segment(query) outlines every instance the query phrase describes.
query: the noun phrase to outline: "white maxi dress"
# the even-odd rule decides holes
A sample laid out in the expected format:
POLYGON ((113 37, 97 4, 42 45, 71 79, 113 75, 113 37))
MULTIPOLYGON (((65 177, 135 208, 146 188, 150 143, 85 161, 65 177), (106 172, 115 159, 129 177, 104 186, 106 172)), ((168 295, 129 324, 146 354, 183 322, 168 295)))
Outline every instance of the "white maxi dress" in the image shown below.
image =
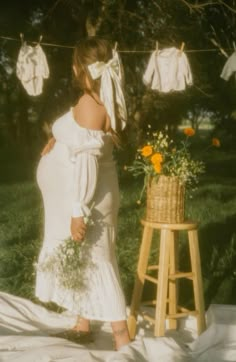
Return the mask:
POLYGON ((70 230, 71 216, 86 216, 92 204, 91 218, 94 224, 88 226, 86 236, 89 241, 89 252, 93 267, 88 264, 86 272, 86 290, 76 291, 62 287, 55 273, 40 270, 40 267, 36 272, 36 287, 35 294, 41 301, 46 302, 52 301, 72 312, 88 319, 104 321, 116 321, 126 319, 126 310, 124 294, 121 285, 115 251, 115 246, 118 210, 119 206, 119 190, 115 163, 113 159, 113 143, 110 134, 99 130, 92 130, 79 126, 73 117, 72 109, 54 122, 52 130, 56 142, 52 150, 41 158, 37 170, 37 181, 43 197, 45 221, 44 238, 38 261, 38 265, 44 262, 48 255, 52 255, 57 247, 71 235, 70 230))

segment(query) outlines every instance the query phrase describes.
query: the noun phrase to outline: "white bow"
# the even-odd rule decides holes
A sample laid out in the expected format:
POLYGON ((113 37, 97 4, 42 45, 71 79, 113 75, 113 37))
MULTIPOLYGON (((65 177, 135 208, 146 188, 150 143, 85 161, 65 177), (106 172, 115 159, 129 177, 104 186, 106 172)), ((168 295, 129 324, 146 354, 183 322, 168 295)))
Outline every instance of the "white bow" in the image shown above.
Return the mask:
POLYGON ((108 114, 111 120, 111 127, 115 130, 119 129, 116 118, 115 113, 115 106, 117 106, 117 111, 121 120, 121 129, 125 128, 127 117, 127 113, 125 101, 121 84, 121 72, 119 59, 117 51, 113 51, 113 57, 107 63, 98 61, 88 66, 89 71, 92 78, 95 79, 101 78, 100 97, 106 108, 108 114), (113 88, 113 84, 115 89, 115 101, 114 103, 113 88))

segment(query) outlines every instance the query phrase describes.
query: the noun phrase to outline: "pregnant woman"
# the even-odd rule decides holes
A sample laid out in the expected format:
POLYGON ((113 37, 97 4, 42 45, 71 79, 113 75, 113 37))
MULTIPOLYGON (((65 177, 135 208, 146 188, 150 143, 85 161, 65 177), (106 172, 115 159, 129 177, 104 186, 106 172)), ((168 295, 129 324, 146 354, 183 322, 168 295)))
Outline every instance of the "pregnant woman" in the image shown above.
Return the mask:
POLYGON ((78 314, 78 322, 68 335, 76 334, 80 336, 90 333, 90 320, 105 321, 111 322, 116 349, 130 342, 126 319, 126 308, 124 296, 121 285, 115 252, 115 246, 118 210, 119 206, 119 193, 116 166, 112 156, 114 146, 119 142, 118 131, 124 128, 126 119, 126 109, 121 84, 121 72, 119 60, 117 53, 113 51, 108 41, 97 38, 90 38, 79 42, 74 51, 73 64, 75 79, 83 93, 76 105, 54 122, 52 129, 53 136, 49 145, 45 148, 37 170, 37 180, 43 197, 45 221, 44 238, 42 248, 39 256, 38 265, 43 264, 48 257, 53 255, 62 242, 70 237, 76 243, 82 243, 81 247, 89 258, 89 262, 84 273, 86 288, 75 290, 62 286, 55 273, 38 269, 36 276, 36 296, 43 302, 54 302, 73 313, 78 314), (91 218, 92 224, 86 224, 86 217, 91 218))

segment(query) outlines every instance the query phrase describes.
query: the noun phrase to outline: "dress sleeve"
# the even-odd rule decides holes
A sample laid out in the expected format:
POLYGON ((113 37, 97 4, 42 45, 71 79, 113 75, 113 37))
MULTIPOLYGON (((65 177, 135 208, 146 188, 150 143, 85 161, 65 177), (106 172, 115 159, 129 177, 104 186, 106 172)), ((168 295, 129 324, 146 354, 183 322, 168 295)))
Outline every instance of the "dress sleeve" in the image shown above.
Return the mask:
POLYGON ((151 86, 154 72, 155 68, 155 60, 156 52, 154 51, 151 55, 149 59, 148 64, 143 76, 143 83, 147 86, 151 86))
POLYGON ((181 63, 180 64, 180 69, 185 82, 184 84, 191 85, 193 84, 193 79, 191 70, 189 62, 187 57, 185 53, 183 51, 182 53, 179 57, 179 55, 177 55, 180 59, 181 63))
POLYGON ((98 176, 98 159, 101 154, 101 149, 103 145, 103 140, 99 137, 89 140, 85 141, 81 146, 72 148, 71 151, 71 160, 74 164, 73 191, 72 217, 88 217, 90 214, 90 204, 93 198, 96 188, 98 176))
POLYGON ((221 73, 220 77, 227 81, 228 81, 231 76, 235 71, 236 73, 236 52, 234 52, 227 60, 225 64, 221 73))

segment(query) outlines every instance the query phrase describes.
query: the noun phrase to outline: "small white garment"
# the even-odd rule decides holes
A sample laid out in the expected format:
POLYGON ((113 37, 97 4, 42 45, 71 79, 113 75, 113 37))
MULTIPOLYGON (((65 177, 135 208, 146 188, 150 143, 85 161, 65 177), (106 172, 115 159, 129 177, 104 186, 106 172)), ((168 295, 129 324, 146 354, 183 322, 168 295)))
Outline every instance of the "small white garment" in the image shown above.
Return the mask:
POLYGON ((193 81, 190 66, 186 54, 175 47, 172 47, 161 50, 154 51, 151 55, 147 67, 143 76, 143 81, 145 85, 151 87, 151 89, 166 93, 172 91, 181 91, 186 89, 186 85, 191 85, 193 81))
POLYGON ((225 64, 221 73, 220 77, 227 81, 228 81, 232 74, 235 73, 235 78, 236 76, 236 50, 227 60, 225 64))
POLYGON ((95 79, 101 78, 100 97, 106 108, 108 114, 111 120, 111 125, 113 130, 125 129, 124 128, 126 124, 127 116, 127 111, 123 92, 122 87, 122 74, 120 60, 117 52, 113 50, 113 57, 107 63, 98 61, 88 66, 89 71, 92 78, 95 79), (115 114, 115 109, 117 106, 117 111, 121 120, 121 127, 119 127, 115 114), (115 89, 114 95, 113 93, 113 84, 115 89))
POLYGON ((25 41, 20 49, 17 61, 16 68, 16 73, 27 93, 32 96, 36 96, 41 94, 43 89, 43 80, 49 77, 49 69, 46 57, 40 44, 33 46, 27 45, 25 41))

